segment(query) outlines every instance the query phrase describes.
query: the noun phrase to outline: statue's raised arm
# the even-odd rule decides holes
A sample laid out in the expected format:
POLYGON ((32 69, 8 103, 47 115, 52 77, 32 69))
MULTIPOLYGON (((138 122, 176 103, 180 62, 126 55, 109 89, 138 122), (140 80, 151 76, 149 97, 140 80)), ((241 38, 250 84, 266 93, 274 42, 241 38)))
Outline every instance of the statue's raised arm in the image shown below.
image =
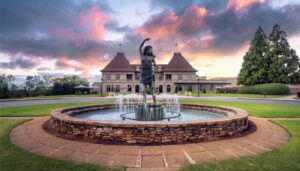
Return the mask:
POLYGON ((146 38, 141 44, 139 48, 140 54, 141 58, 142 56, 142 49, 146 41, 150 41, 151 39, 150 38, 146 38))

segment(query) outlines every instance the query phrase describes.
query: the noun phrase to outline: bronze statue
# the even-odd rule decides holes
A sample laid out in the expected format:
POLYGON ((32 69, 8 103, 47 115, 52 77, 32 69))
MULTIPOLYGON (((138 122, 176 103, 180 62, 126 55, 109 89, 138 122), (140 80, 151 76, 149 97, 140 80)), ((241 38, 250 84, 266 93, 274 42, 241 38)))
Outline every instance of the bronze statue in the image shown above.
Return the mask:
POLYGON ((155 60, 155 56, 152 51, 152 46, 148 45, 142 50, 143 47, 146 41, 150 41, 150 38, 146 38, 141 44, 139 49, 140 53, 141 61, 141 75, 140 84, 141 90, 143 94, 143 100, 145 104, 146 102, 146 88, 148 84, 150 87, 153 100, 153 103, 156 104, 155 89, 155 76, 154 72, 156 65, 155 60))

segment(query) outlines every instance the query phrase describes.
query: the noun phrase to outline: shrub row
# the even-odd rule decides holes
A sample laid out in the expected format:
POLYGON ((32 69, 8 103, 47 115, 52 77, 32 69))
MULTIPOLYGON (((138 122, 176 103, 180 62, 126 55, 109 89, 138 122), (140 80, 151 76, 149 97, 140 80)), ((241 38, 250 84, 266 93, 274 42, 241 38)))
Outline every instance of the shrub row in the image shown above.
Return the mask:
POLYGON ((240 87, 218 87, 217 89, 217 93, 239 93, 240 89, 240 87))
POLYGON ((266 84, 261 84, 250 86, 244 86, 240 88, 240 93, 245 94, 259 94, 276 95, 282 95, 289 94, 290 92, 290 90, 288 86, 284 84, 278 83, 270 83, 266 84))

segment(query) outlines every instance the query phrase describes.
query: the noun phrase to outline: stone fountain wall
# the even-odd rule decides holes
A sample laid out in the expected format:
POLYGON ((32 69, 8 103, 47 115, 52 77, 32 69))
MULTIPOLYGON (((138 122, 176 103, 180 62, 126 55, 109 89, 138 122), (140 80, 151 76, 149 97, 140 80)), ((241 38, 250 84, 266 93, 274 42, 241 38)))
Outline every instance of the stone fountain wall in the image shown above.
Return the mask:
POLYGON ((215 112, 227 116, 220 119, 205 121, 198 120, 196 121, 174 122, 138 122, 134 121, 122 122, 88 121, 78 119, 70 116, 79 113, 94 110, 102 110, 116 107, 112 105, 95 105, 93 106, 87 106, 56 110, 51 113, 51 119, 50 124, 52 129, 61 135, 68 138, 89 140, 97 142, 110 142, 136 144, 134 143, 143 144, 166 143, 177 143, 194 142, 218 139, 219 137, 232 136, 245 130, 248 125, 248 114, 244 111, 239 109, 214 107, 199 105, 182 105, 182 108, 186 108, 198 110, 206 110, 215 112))

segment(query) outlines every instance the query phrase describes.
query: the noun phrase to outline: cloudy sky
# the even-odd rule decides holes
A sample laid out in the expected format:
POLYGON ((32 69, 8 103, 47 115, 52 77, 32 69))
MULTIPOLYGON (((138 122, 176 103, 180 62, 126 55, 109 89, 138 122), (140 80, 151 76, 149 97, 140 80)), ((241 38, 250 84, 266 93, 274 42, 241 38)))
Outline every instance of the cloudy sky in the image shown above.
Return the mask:
POLYGON ((236 77, 241 67, 243 55, 247 50, 256 28, 260 25, 268 35, 276 22, 287 32, 290 44, 300 56, 300 0, 193 0, 189 1, 177 0, 140 0, 136 1, 126 0, 109 0, 105 1, 95 0, 32 0, 28 1, 20 0, 0 0, 0 74, 12 74, 18 77, 29 75, 46 75, 61 76, 65 74, 76 74, 94 81, 100 81, 100 71, 114 56, 120 49, 119 44, 122 43, 122 49, 131 63, 139 63, 138 46, 145 37, 150 37, 157 59, 157 63, 168 63, 175 49, 175 44, 178 43, 178 48, 186 59, 198 70, 198 75, 212 77, 236 77))

